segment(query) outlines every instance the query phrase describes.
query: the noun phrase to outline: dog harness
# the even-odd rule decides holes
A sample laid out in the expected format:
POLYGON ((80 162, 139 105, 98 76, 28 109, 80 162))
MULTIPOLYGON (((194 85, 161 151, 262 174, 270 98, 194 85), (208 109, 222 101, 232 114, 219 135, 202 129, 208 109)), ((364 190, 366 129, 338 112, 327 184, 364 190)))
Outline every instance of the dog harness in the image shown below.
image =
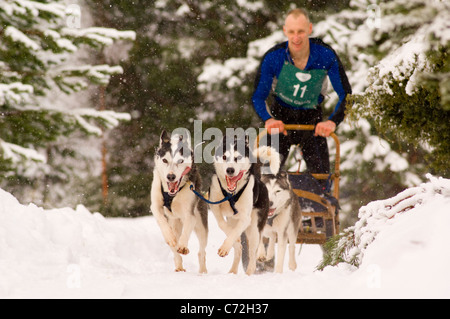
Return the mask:
POLYGON ((218 177, 218 180, 222 193, 226 199, 227 197, 235 216, 238 212, 239 211, 235 208, 235 204, 239 199, 242 194, 246 188, 248 184, 249 180, 247 180, 246 184, 235 194, 227 192, 222 186, 220 181, 218 177))
MULTIPOLYGON (((222 186, 220 181, 217 177, 220 187, 221 191, 224 197, 223 199, 215 202, 209 200, 204 197, 198 192, 194 189, 193 185, 190 186, 190 189, 201 199, 206 202, 210 204, 219 204, 228 200, 235 216, 238 212, 238 211, 235 206, 236 201, 237 202, 247 186, 249 181, 246 182, 246 183, 241 190, 237 193, 236 194, 227 192, 222 186)), ((255 182, 254 191, 257 186, 258 188, 256 181, 255 182)), ((257 198, 254 198, 254 204, 257 200, 257 198)))
MULTIPOLYGON (((172 212, 171 207, 172 202, 176 194, 172 195, 169 194, 169 192, 165 192, 162 185, 161 186, 161 190, 163 197, 163 202, 164 200, 163 206, 167 208, 170 212, 172 212)), ((184 186, 184 185, 180 188, 179 188, 178 192, 181 191, 184 186)))
MULTIPOLYGON (((171 195, 167 192, 164 191, 162 184, 161 185, 161 190, 163 197, 163 206, 167 208, 168 208, 169 211, 172 212, 171 207, 172 202, 175 196, 178 192, 182 190, 182 189, 186 184, 179 188, 177 192, 175 194, 171 195)), ((191 167, 187 167, 182 174, 180 178, 180 181, 191 169, 191 167)))

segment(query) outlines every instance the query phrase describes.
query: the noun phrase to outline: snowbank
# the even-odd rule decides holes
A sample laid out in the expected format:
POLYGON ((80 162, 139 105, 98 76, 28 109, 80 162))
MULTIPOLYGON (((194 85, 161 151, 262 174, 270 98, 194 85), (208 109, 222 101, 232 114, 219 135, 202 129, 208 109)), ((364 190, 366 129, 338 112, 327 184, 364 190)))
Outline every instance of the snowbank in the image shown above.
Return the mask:
MULTIPOLYGON (((208 275, 197 275, 197 242, 194 236, 190 242, 191 253, 183 259, 187 273, 175 273, 171 254, 153 217, 108 219, 97 213, 92 214, 83 207, 46 210, 34 205, 23 206, 10 194, 0 189, 0 298, 230 298, 269 298, 450 298, 450 257, 447 241, 448 228, 450 224, 450 180, 433 179, 412 191, 422 199, 401 212, 397 209, 396 214, 370 224, 372 234, 376 229, 376 235, 364 251, 364 257, 359 268, 353 268, 346 264, 326 268, 321 272, 314 269, 322 259, 320 247, 313 245, 303 245, 297 259, 299 266, 295 272, 288 271, 286 266, 283 274, 266 273, 249 277, 241 269, 238 275, 227 274, 233 257, 219 258, 216 252, 225 238, 210 213, 210 231, 207 255, 208 275)), ((388 212, 390 200, 371 203, 361 210, 375 210, 388 212)))
POLYGON ((448 272, 450 265, 450 251, 448 247, 448 237, 450 225, 450 180, 430 177, 430 182, 406 190, 394 197, 386 200, 373 202, 360 210, 360 216, 366 219, 365 225, 358 232, 362 232, 364 227, 371 228, 366 232, 367 247, 362 254, 362 263, 360 269, 375 270, 381 272, 378 284, 388 291, 390 296, 414 297, 419 296, 450 297, 450 276, 448 272))

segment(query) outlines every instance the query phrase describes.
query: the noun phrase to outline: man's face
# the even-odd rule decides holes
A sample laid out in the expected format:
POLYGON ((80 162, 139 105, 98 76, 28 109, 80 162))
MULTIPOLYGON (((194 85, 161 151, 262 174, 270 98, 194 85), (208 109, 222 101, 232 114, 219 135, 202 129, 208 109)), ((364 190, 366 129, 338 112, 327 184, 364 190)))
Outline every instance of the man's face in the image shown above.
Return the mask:
POLYGON ((289 49, 292 54, 299 53, 307 49, 309 35, 312 33, 312 23, 310 23, 304 15, 299 15, 295 18, 293 15, 289 15, 286 19, 283 29, 285 35, 288 39, 289 45, 289 49))

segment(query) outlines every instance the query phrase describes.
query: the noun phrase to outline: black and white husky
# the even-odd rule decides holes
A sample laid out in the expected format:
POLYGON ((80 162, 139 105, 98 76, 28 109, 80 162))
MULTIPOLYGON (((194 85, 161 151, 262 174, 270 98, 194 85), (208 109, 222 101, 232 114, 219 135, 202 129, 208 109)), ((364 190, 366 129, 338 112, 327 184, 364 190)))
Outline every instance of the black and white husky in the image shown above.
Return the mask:
POLYGON ((191 234, 194 229, 199 241, 199 251, 198 256, 200 273, 207 273, 205 248, 207 244, 208 228, 207 216, 208 212, 206 203, 200 200, 190 189, 191 184, 198 191, 201 187, 201 178, 193 159, 193 154, 188 133, 184 134, 175 134, 171 136, 164 130, 160 138, 160 143, 154 158, 155 164, 151 189, 151 210, 156 219, 165 240, 174 253, 175 271, 184 271, 181 254, 189 254, 188 243, 191 234))
POLYGON ((269 200, 267 188, 260 180, 261 159, 270 156, 269 148, 261 149, 253 154, 250 149, 247 135, 240 138, 225 136, 222 144, 216 150, 214 158, 215 175, 213 175, 210 187, 209 198, 212 202, 222 202, 218 204, 211 204, 210 208, 217 220, 219 227, 226 233, 226 238, 218 251, 219 256, 224 257, 228 255, 232 247, 234 248, 234 260, 230 272, 237 273, 240 260, 242 255, 241 235, 244 231, 247 238, 249 254, 249 259, 246 272, 249 276, 256 271, 256 256, 261 234, 269 213, 269 200))
POLYGON ((297 268, 295 257, 295 246, 297 239, 301 218, 301 209, 298 198, 293 192, 289 181, 288 174, 284 171, 272 171, 274 174, 266 174, 262 176, 262 181, 266 186, 268 190, 270 203, 269 214, 267 223, 264 228, 263 237, 269 238, 269 242, 266 253, 266 250, 262 240, 258 249, 258 261, 265 261, 270 260, 274 258, 275 250, 275 243, 277 240, 277 255, 275 259, 275 272, 279 273, 283 272, 283 268, 285 253, 289 241, 289 269, 293 271, 297 268))

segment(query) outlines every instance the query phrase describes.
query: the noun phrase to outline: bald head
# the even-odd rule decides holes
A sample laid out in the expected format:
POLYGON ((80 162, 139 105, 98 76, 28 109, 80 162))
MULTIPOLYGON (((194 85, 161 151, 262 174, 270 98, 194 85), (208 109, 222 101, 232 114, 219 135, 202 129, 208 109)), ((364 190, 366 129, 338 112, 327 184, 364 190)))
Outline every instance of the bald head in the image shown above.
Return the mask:
POLYGON ((305 9, 301 8, 296 8, 291 10, 287 13, 287 14, 285 18, 285 22, 291 15, 293 18, 297 18, 300 16, 302 16, 306 18, 307 22, 310 22, 309 15, 307 11, 305 9))

